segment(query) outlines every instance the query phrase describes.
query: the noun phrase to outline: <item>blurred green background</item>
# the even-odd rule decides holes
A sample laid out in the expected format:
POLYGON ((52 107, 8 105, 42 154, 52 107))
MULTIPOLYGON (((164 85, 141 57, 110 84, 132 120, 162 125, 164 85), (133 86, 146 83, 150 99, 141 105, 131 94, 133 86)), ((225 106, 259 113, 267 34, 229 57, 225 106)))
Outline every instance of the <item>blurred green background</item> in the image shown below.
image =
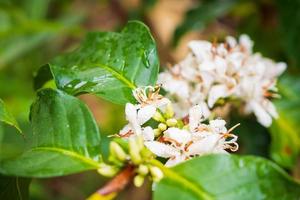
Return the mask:
MULTIPOLYGON (((118 31, 129 20, 140 20, 148 25, 157 43, 162 67, 172 65, 181 60, 187 53, 187 42, 193 39, 221 40, 227 35, 239 36, 242 32, 248 34, 255 42, 255 50, 277 61, 285 61, 288 65, 288 73, 298 78, 300 67, 300 0, 208 0, 204 1, 192 0, 77 0, 0 0, 0 96, 6 103, 20 124, 25 133, 31 130, 28 126, 28 115, 30 106, 35 96, 33 85, 33 76, 38 68, 60 53, 74 49, 79 43, 87 32, 92 30, 107 31, 118 31)), ((30 188, 31 192, 31 199, 54 199, 58 200, 69 199, 83 199, 100 187, 106 180, 94 173, 87 173, 50 179, 34 180, 30 188)), ((98 123, 102 133, 108 135, 116 133, 124 125, 123 108, 89 95, 83 95, 79 97, 89 105, 98 123)), ((241 149, 239 153, 252 154, 269 157, 270 141, 268 130, 258 125, 253 118, 249 118, 237 131, 240 138, 241 149)), ((138 190, 131 186, 117 198, 121 199, 150 199, 151 187, 148 183, 143 188, 138 190)), ((289 169, 290 173, 299 179, 299 161, 297 166, 289 169)), ((237 116, 232 116, 231 124, 242 121, 237 116)))

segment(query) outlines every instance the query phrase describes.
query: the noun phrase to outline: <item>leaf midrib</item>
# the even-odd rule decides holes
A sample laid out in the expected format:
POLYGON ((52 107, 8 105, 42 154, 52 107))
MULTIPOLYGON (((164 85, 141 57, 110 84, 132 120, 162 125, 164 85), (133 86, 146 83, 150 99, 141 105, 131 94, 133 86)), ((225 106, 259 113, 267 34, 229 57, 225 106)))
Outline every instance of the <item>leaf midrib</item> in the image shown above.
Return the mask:
POLYGON ((75 158, 83 162, 84 163, 91 165, 92 167, 96 169, 99 168, 100 163, 97 162, 89 158, 83 156, 75 152, 68 150, 60 148, 54 147, 36 147, 29 150, 30 151, 50 151, 59 153, 64 155, 69 156, 73 158, 75 158))
POLYGON ((152 164, 158 167, 163 171, 164 175, 170 179, 171 179, 180 184, 185 186, 199 198, 201 199, 208 200, 212 200, 214 199, 211 194, 206 191, 200 186, 193 183, 189 180, 182 176, 181 176, 172 170, 164 166, 160 161, 156 160, 152 160, 151 163, 152 164))

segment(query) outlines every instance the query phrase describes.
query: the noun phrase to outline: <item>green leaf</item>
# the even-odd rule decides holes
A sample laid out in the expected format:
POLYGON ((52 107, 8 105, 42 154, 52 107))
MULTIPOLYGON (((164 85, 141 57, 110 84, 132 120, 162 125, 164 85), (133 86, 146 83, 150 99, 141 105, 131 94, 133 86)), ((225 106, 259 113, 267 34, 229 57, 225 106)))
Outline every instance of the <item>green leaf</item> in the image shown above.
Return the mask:
POLYGON ((272 138, 271 149, 271 157, 278 163, 283 166, 287 168, 291 168, 295 165, 300 152, 300 129, 298 128, 300 117, 300 99, 299 95, 300 91, 300 83, 297 77, 285 76, 280 80, 279 85, 279 90, 282 96, 282 97, 274 102, 278 113, 279 113, 279 118, 273 121, 272 125, 270 129, 272 138))
POLYGON ((15 177, 11 177, 3 176, 0 173, 0 199, 7 200, 27 200, 29 196, 29 191, 28 193, 29 187, 30 179, 24 178, 15 177))
MULTIPOLYGON (((132 90, 138 86, 154 85, 156 81, 159 68, 159 63, 155 43, 147 27, 143 24, 139 22, 134 21, 128 23, 124 29, 120 33, 110 32, 93 32, 88 34, 85 40, 79 48, 73 52, 58 57, 48 64, 58 88, 67 92, 73 95, 81 93, 93 93, 115 103, 122 104, 133 100, 132 94, 132 90)), ((38 86, 43 85, 38 80, 38 86)))
POLYGON ((300 49, 299 42, 300 44, 300 17, 299 13, 300 5, 300 1, 290 0, 276 0, 278 10, 280 26, 281 36, 283 39, 283 45, 285 48, 289 56, 293 62, 293 63, 297 65, 297 67, 300 67, 300 59, 299 55, 300 49))
POLYGON ((276 165, 269 161, 258 157, 248 156, 219 155, 211 155, 195 158, 174 167, 170 169, 160 166, 164 172, 165 178, 157 184, 154 193, 154 199, 158 200, 162 199, 167 200, 185 200, 187 199, 191 200, 208 199, 237 200, 270 199, 274 200, 278 199, 282 200, 299 199, 300 195, 300 185, 294 181, 281 169, 276 165))
POLYGON ((21 129, 20 129, 18 124, 14 117, 12 115, 8 110, 5 105, 3 101, 0 98, 0 122, 2 122, 15 127, 20 133, 22 133, 21 129))
POLYGON ((97 125, 92 115, 86 106, 78 99, 58 90, 46 89, 39 92, 36 102, 32 105, 31 112, 32 134, 27 139, 29 142, 29 148, 21 154, 13 158, 3 160, 0 164, 0 173, 17 176, 30 177, 47 177, 64 175, 98 168, 100 156, 100 136, 97 125))
POLYGON ((239 0, 228 0, 224 1, 220 0, 208 0, 204 1, 201 1, 197 7, 193 8, 186 13, 184 20, 176 29, 174 33, 173 40, 173 44, 176 45, 179 40, 183 35, 189 31, 194 30, 200 30, 204 28, 209 23, 217 18, 223 15, 231 9, 238 1, 239 0))

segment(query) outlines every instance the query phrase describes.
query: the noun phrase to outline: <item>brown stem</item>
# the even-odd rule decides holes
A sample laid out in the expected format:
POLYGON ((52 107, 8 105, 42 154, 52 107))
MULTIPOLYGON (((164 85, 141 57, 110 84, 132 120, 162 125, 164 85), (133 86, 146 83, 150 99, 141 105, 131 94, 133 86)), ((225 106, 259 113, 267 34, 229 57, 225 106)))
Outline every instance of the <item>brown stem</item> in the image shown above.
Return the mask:
POLYGON ((118 192, 122 190, 129 184, 133 177, 135 173, 134 170, 134 166, 130 165, 127 165, 122 171, 106 184, 96 192, 100 194, 101 195, 108 195, 112 193, 118 192))

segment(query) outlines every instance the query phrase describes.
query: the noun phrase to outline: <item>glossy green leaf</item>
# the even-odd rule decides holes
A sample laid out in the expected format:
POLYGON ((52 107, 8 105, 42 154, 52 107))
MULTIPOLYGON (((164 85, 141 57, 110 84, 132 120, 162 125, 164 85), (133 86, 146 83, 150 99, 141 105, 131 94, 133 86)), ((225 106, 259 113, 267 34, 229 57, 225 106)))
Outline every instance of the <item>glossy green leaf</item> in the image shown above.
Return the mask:
MULTIPOLYGON (((116 103, 123 104, 129 101, 133 101, 132 90, 138 86, 154 85, 156 81, 159 68, 159 63, 155 43, 147 27, 142 23, 133 21, 128 23, 124 29, 120 33, 110 32, 93 32, 88 34, 85 40, 79 48, 73 52, 58 57, 49 63, 49 66, 58 88, 67 92, 73 95, 80 93, 93 93, 108 100, 116 103)), ((40 81, 36 84, 42 85, 40 81)))
POLYGON ((100 154, 100 136, 97 125, 92 115, 86 106, 78 99, 58 90, 45 89, 39 92, 36 102, 32 105, 31 112, 32 134, 26 139, 29 143, 29 148, 21 154, 13 158, 3 160, 0 164, 0 173, 17 176, 32 177, 47 177, 64 175, 97 168, 99 164, 100 154))
POLYGON ((174 33, 173 40, 173 44, 176 44, 181 37, 186 33, 189 31, 194 30, 199 30, 204 29, 206 25, 212 21, 228 12, 230 8, 231 8, 235 5, 238 0, 228 0, 224 1, 220 0, 207 0, 205 1, 201 1, 197 7, 193 8, 186 13, 184 20, 176 29, 174 33))
POLYGON ((12 115, 8 110, 3 101, 0 98, 0 122, 6 123, 7 124, 13 126, 21 133, 21 129, 20 129, 18 124, 14 117, 12 115))
POLYGON ((281 169, 276 165, 271 162, 261 158, 250 156, 216 155, 209 155, 196 158, 176 166, 170 169, 163 168, 166 177, 156 186, 154 193, 154 199, 158 200, 162 199, 167 200, 198 200, 202 199, 235 200, 257 200, 261 199, 276 200, 288 200, 300 198, 300 185, 294 181, 281 169))
POLYGON ((30 179, 25 178, 13 177, 9 177, 0 175, 0 199, 3 200, 25 200, 29 199, 29 192, 28 194, 30 179))
POLYGON ((300 89, 299 85, 300 85, 298 78, 289 76, 285 76, 280 80, 279 85, 279 90, 282 96, 282 97, 274 102, 276 107, 279 114, 279 118, 273 121, 272 125, 270 129, 272 138, 271 149, 271 157, 278 163, 283 166, 288 168, 292 168, 295 164, 300 152, 300 129, 298 128, 300 117, 300 96, 299 98, 300 89))

